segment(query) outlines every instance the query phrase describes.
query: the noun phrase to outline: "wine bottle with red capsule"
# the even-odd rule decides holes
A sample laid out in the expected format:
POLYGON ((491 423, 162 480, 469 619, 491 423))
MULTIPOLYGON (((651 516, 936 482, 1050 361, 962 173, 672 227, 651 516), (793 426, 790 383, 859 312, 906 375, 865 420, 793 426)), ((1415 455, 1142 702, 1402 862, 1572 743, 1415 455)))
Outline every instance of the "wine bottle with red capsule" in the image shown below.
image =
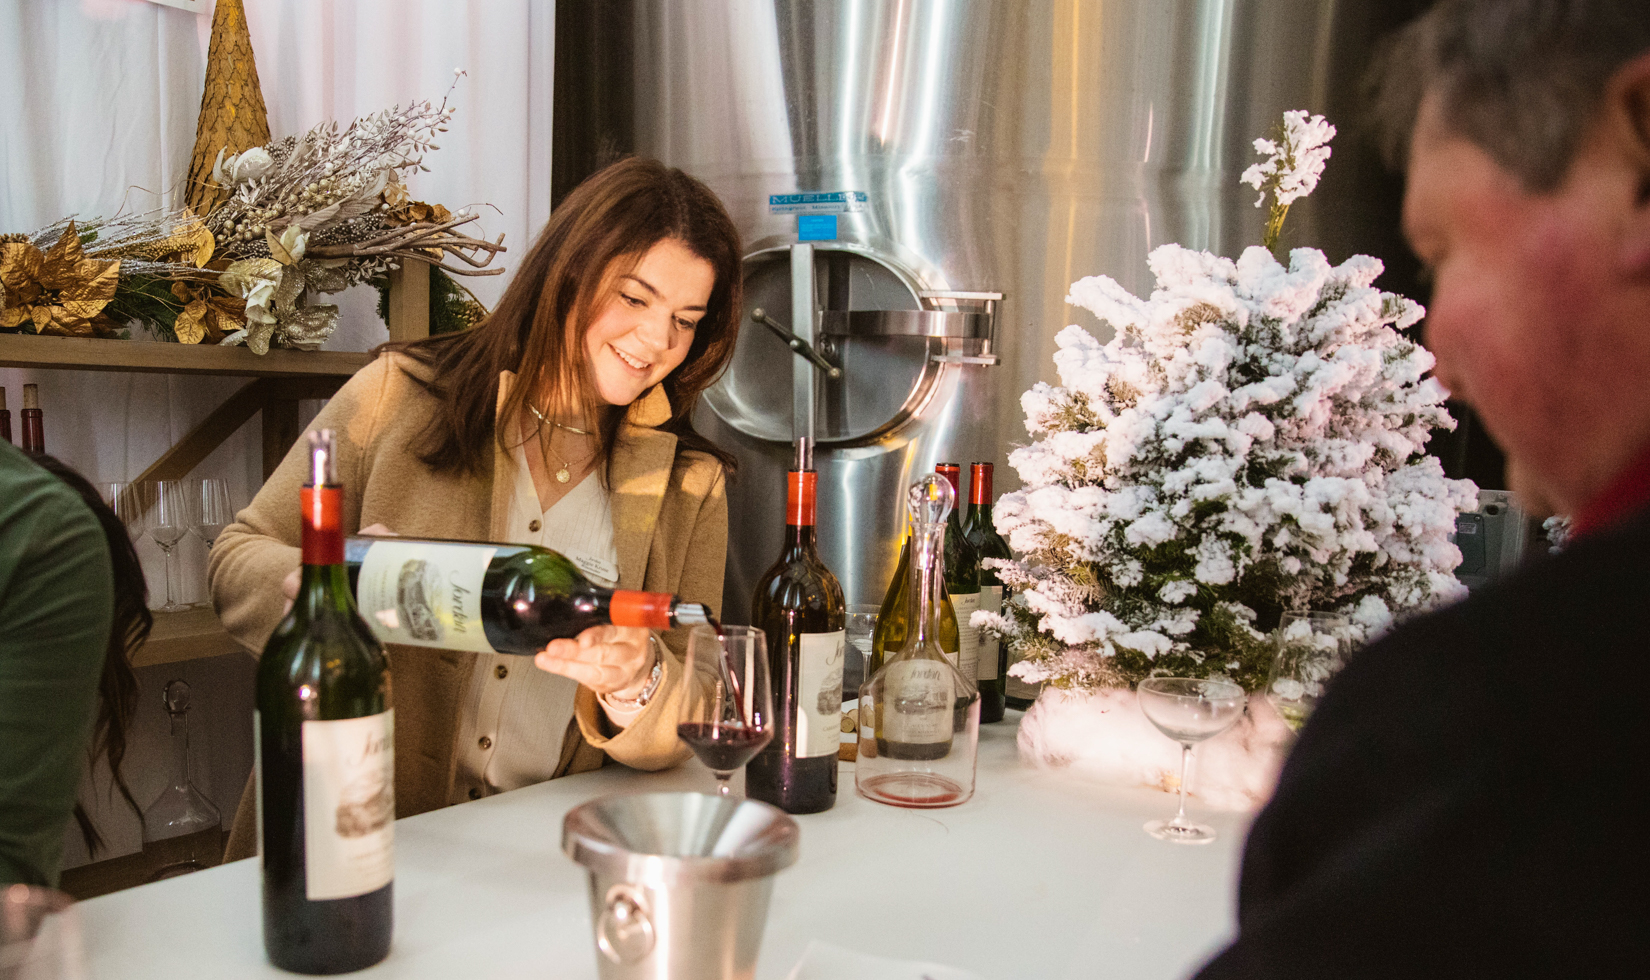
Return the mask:
POLYGON ((766 633, 774 706, 774 738, 746 767, 746 795, 797 814, 819 812, 833 807, 837 793, 846 614, 844 595, 838 580, 819 558, 816 545, 817 473, 813 470, 810 440, 798 439, 796 465, 787 475, 786 539, 779 558, 757 583, 752 608, 752 625, 766 633))
MULTIPOLYGON (((1011 551, 995 529, 992 516, 993 464, 976 462, 971 465, 969 507, 963 533, 980 558, 978 610, 1000 614, 1006 596, 1005 589, 995 569, 988 564, 987 559, 1011 559, 1011 551)), ((980 630, 977 678, 981 697, 981 723, 999 722, 1004 717, 1007 658, 1006 644, 980 630)))
POLYGON ((960 516, 964 513, 960 465, 953 463, 936 464, 936 472, 950 484, 956 504, 951 511, 946 522, 943 553, 944 559, 943 579, 958 633, 958 657, 954 666, 968 678, 975 679, 978 673, 979 633, 971 621, 978 604, 980 581, 979 554, 964 533, 960 516))
POLYGON ((395 814, 393 718, 389 667, 381 646, 358 616, 347 584, 342 527, 343 493, 335 478, 334 432, 321 430, 308 433, 312 479, 300 492, 302 579, 294 605, 272 634, 263 651, 256 676, 255 761, 261 862, 264 947, 272 965, 297 973, 330 974, 360 970, 386 958, 391 944, 395 814))

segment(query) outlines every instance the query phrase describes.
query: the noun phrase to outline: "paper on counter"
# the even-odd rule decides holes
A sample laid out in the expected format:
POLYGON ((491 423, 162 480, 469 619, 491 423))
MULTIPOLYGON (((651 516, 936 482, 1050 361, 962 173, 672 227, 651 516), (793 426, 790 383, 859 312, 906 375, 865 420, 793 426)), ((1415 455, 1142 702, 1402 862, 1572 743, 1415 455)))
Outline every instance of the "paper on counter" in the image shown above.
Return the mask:
POLYGON ((807 947, 801 960, 788 976, 787 980, 983 980, 977 974, 957 968, 930 963, 879 957, 861 953, 814 939, 807 947))

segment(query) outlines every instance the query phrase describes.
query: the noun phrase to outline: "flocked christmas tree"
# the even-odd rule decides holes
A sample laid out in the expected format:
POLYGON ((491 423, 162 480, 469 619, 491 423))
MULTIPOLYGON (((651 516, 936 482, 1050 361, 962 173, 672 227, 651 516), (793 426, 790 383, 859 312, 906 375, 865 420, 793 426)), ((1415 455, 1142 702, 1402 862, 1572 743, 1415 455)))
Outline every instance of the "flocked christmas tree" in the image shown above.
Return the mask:
POLYGON ((1154 671, 1186 676, 1226 675, 1253 691, 1264 683, 1270 652, 1264 634, 1287 608, 1346 612, 1357 641, 1386 627, 1393 618, 1464 594, 1452 573, 1461 556, 1449 539, 1457 512, 1476 503, 1473 484, 1446 479, 1438 460, 1423 453, 1429 429, 1453 427, 1429 352, 1401 332, 1425 315, 1419 304, 1373 287, 1382 263, 1362 255, 1333 267, 1318 249, 1294 248, 1285 267, 1272 254, 1289 204, 1311 192, 1323 170, 1334 130, 1320 117, 1290 111, 1275 139, 1255 141, 1265 159, 1242 177, 1272 200, 1265 247, 1250 247, 1236 261, 1170 244, 1148 257, 1158 288, 1144 301, 1103 275, 1073 283, 1066 302, 1088 309, 1116 334, 1106 345, 1076 325, 1057 336, 1059 387, 1039 383, 1021 397, 1032 442, 1009 455, 1024 487, 999 499, 995 524, 1020 558, 998 572, 1019 597, 999 618, 977 613, 976 623, 1003 634, 1026 658, 1012 673, 1077 691, 1132 684, 1154 671))

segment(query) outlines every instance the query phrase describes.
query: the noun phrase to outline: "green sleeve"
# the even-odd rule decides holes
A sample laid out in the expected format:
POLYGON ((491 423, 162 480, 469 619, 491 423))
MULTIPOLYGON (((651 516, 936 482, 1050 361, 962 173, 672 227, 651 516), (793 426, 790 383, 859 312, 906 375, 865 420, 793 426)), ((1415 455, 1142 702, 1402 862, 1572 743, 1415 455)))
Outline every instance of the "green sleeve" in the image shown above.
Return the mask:
POLYGON ((0 883, 57 884, 64 834, 72 813, 97 704, 97 689, 112 619, 112 564, 101 525, 75 492, 7 446, 0 462, 0 883))

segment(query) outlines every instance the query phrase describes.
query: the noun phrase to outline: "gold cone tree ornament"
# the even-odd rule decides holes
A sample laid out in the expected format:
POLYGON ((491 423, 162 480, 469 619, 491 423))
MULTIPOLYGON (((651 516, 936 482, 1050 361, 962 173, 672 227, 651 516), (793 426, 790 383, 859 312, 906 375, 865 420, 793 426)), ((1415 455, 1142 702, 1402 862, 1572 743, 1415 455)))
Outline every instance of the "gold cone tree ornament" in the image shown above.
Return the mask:
POLYGON ((224 155, 236 155, 268 143, 271 137, 242 0, 217 0, 208 54, 204 88, 188 179, 186 201, 195 214, 206 216, 228 197, 228 189, 213 180, 213 171, 224 155))

